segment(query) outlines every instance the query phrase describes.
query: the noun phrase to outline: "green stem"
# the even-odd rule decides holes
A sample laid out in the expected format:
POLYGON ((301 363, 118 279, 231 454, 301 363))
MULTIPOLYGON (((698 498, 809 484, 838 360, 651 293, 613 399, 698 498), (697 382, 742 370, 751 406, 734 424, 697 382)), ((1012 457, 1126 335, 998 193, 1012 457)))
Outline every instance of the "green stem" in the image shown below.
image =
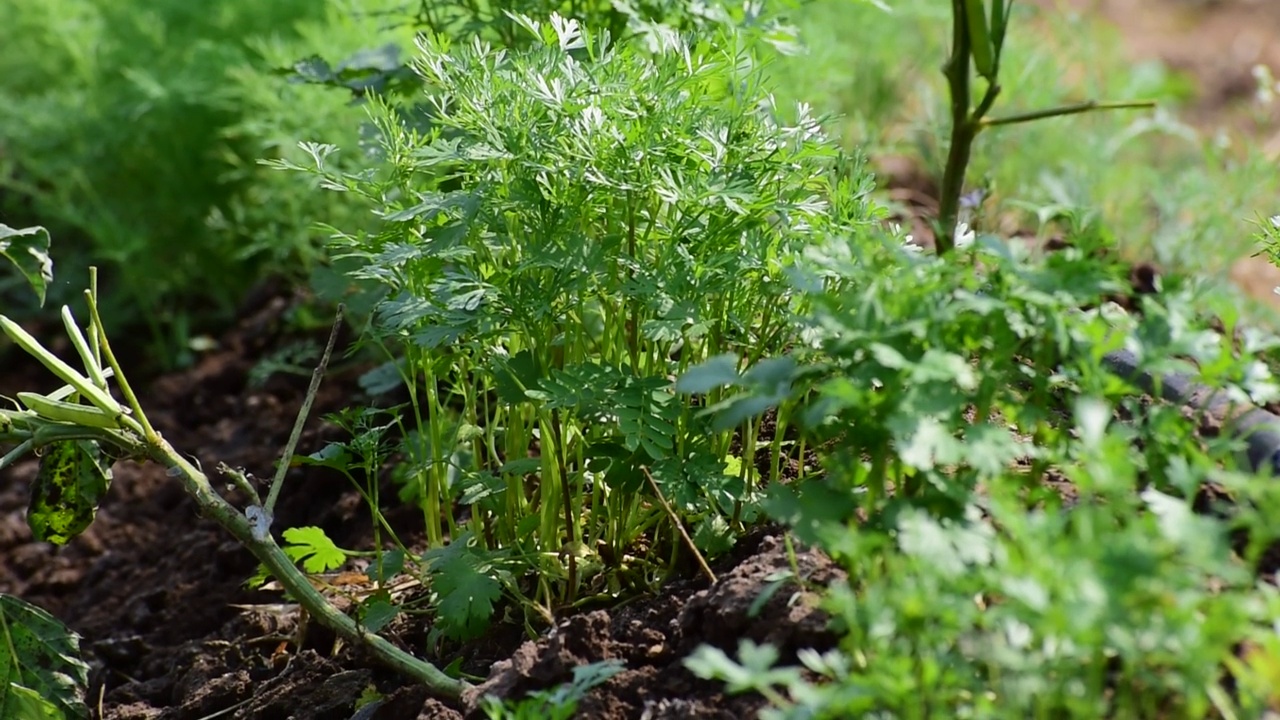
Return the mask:
POLYGON ((113 372, 117 383, 126 399, 144 436, 148 442, 157 442, 161 439, 149 422, 128 382, 126 377, 111 349, 98 309, 96 299, 92 293, 86 293, 86 297, 91 316, 92 334, 97 336, 100 348, 113 372))
POLYGON ((998 29, 1001 38, 996 48, 995 67, 983 96, 976 107, 970 112, 972 86, 970 69, 971 49, 965 0, 953 0, 953 53, 944 69, 949 88, 952 123, 950 145, 940 193, 938 224, 936 230, 936 247, 939 255, 945 254, 954 248, 954 237, 959 218, 959 207, 965 175, 971 156, 973 142, 982 128, 981 120, 991 109, 1001 90, 998 81, 998 69, 1005 28, 998 29))
POLYGON ((426 482, 423 500, 427 525, 428 544, 432 547, 442 547, 444 530, 442 495, 444 491, 441 475, 448 472, 441 456, 444 434, 441 427, 447 420, 447 413, 439 398, 438 380, 434 372, 430 372, 426 374, 426 388, 428 441, 430 446, 426 460, 426 482))
POLYGON ((566 439, 563 432, 564 420, 558 410, 552 410, 551 415, 551 435, 555 438, 554 445, 550 450, 556 463, 560 482, 565 526, 567 556, 567 568, 568 576, 565 594, 566 604, 572 604, 576 599, 578 535, 573 508, 574 498, 571 479, 567 465, 567 456, 566 439))
MULTIPOLYGON (((639 298, 635 296, 630 303, 630 317, 628 321, 628 329, 627 348, 631 362, 631 368, 634 373, 639 375, 643 372, 639 364, 639 332, 641 304, 639 298)), ((635 202, 633 197, 628 193, 627 208, 627 229, 628 255, 634 265, 641 261, 637 256, 637 243, 635 202)), ((635 272, 633 268, 628 273, 630 281, 634 284, 635 272)))
POLYGON ((963 188, 964 176, 970 159, 972 144, 979 128, 970 116, 971 88, 970 49, 964 0, 952 0, 953 28, 952 53, 943 70, 949 87, 951 124, 951 134, 948 154, 940 190, 938 223, 935 235, 936 250, 939 257, 948 253, 954 248, 954 236, 959 214, 959 203, 963 188))
MULTIPOLYGON (((344 307, 340 304, 321 360, 314 370, 310 383, 271 485, 263 509, 268 517, 272 516, 274 507, 283 484, 284 478, 290 468, 293 455, 327 367, 342 323, 344 307)), ((124 378, 117 367, 116 376, 124 389, 124 378)), ((103 345, 109 354, 104 336, 103 345)))
POLYGON ((185 490, 196 502, 202 514, 211 518, 229 532, 267 568, 289 594, 314 618, 346 640, 364 646, 385 665, 421 683, 432 692, 445 698, 456 699, 470 686, 464 681, 449 677, 434 665, 415 657, 378 635, 368 632, 329 602, 294 565, 269 533, 257 538, 248 519, 214 491, 206 476, 180 455, 164 440, 158 437, 137 448, 139 453, 171 469, 177 468, 185 490))
POLYGON ((1028 112, 997 118, 986 118, 978 120, 979 129, 990 127, 1023 123, 1041 119, 1078 114, 1094 111, 1107 110, 1134 109, 1150 109, 1156 106, 1155 101, 1146 100, 1134 101, 1102 102, 1090 100, 1085 102, 1028 112))
POLYGON ((789 411, 786 405, 780 403, 775 412, 775 433, 771 441, 770 458, 770 474, 767 480, 770 484, 781 482, 781 461, 783 456, 782 447, 789 420, 789 411))

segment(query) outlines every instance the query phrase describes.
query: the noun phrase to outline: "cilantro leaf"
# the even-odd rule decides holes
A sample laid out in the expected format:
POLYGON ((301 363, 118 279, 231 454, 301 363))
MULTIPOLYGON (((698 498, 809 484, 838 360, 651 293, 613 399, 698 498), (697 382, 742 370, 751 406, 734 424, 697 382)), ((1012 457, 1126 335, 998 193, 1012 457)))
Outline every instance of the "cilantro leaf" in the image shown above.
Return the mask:
POLYGON ((432 586, 438 596, 438 628, 447 638, 463 641, 476 637, 486 630, 494 611, 494 604, 501 594, 501 585, 495 577, 483 571, 489 568, 481 563, 483 559, 468 547, 462 538, 439 552, 431 570, 432 586))
POLYGON ((334 569, 346 562, 346 554, 329 539, 321 528, 312 526, 286 529, 283 534, 286 544, 283 549, 288 556, 296 562, 301 561, 304 570, 309 573, 319 573, 334 569))

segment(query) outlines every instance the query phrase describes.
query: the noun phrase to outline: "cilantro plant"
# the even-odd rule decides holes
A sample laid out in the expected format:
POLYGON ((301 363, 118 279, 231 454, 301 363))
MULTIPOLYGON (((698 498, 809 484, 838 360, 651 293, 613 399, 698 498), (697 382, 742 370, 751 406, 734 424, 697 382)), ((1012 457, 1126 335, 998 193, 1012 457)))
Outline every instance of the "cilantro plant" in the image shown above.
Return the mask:
MULTIPOLYGON (((1241 441, 1227 432, 1203 434, 1200 417, 1181 407, 1154 402, 1106 365, 1108 351, 1126 345, 1151 373, 1182 372, 1244 404, 1276 397, 1263 356, 1277 339, 1255 332, 1236 348, 1210 327, 1211 318, 1234 327, 1230 300, 1174 278, 1132 316, 1105 300, 1119 286, 1119 267, 1077 248, 1034 260, 1004 245, 983 242, 976 250, 980 265, 951 263, 883 241, 835 238, 810 250, 796 273, 803 287, 822 288, 811 277, 833 273, 845 282, 812 292, 807 345, 769 362, 770 384, 763 386, 748 373, 719 376, 744 403, 753 398, 776 402, 776 385, 789 387, 801 436, 820 449, 825 473, 771 490, 765 508, 803 540, 823 547, 847 570, 850 580, 834 587, 825 602, 844 638, 833 652, 799 654, 807 676, 772 649, 744 646, 736 660, 719 649, 705 648, 688 661, 695 673, 728 681, 731 690, 761 692, 774 701, 774 717, 844 717, 883 713, 899 716, 1065 717, 1254 716, 1273 698, 1274 624, 1280 612, 1273 587, 1256 577, 1253 565, 1275 537, 1259 519, 1276 502, 1270 481, 1243 463, 1241 441), (1200 495, 1210 486, 1227 488, 1240 506, 1218 505, 1211 516, 1198 513, 1200 495)), ((701 389, 712 384, 714 365, 693 375, 701 389)), ((1074 238, 1087 248, 1096 230, 1083 227, 1074 238)))
POLYGON ((387 163, 377 174, 347 175, 330 169, 336 146, 309 146, 325 185, 368 198, 384 221, 378 233, 339 236, 334 254, 363 263, 352 277, 386 288, 369 332, 389 351, 411 397, 399 478, 403 497, 419 503, 432 548, 466 536, 480 557, 498 552, 523 562, 535 580, 521 593, 537 607, 548 608, 660 579, 677 565, 683 542, 652 490, 670 503, 702 553, 723 552, 743 526, 757 518, 758 488, 780 476, 790 418, 780 412, 769 446, 759 440, 759 422, 716 426, 673 391, 672 379, 702 360, 732 352, 754 360, 794 342, 792 314, 799 308, 786 275, 791 259, 843 213, 854 219, 864 206, 842 200, 838 211, 829 204, 839 182, 860 188, 861 166, 843 161, 807 114, 789 126, 780 123, 745 40, 727 33, 698 40, 665 31, 652 52, 556 16, 542 23, 520 15, 518 25, 534 43, 525 51, 498 50, 479 40, 455 46, 442 34, 423 37, 415 66, 426 84, 427 130, 405 125, 398 108, 376 101, 373 119, 381 130, 387 163))

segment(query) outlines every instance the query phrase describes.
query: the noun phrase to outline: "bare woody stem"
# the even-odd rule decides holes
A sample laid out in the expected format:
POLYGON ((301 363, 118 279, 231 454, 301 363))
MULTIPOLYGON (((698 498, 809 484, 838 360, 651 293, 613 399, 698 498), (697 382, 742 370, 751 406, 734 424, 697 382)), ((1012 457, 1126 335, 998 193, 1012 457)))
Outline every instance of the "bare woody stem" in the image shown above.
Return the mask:
POLYGON ((696 545, 687 532, 675 511, 662 493, 660 488, 652 476, 648 468, 642 467, 643 472, 651 488, 660 504, 686 545, 693 554, 704 576, 713 584, 717 581, 717 577, 696 545))
MULTIPOLYGON (((329 602, 297 568, 268 532, 256 532, 249 519, 214 490, 207 476, 175 450, 150 424, 112 351, 104 330, 93 293, 89 292, 87 297, 92 317, 91 330, 137 420, 120 429, 73 426, 51 428, 46 434, 48 440, 88 438, 125 450, 131 457, 149 459, 173 470, 187 493, 196 503, 202 515, 213 519, 253 554, 308 613, 322 624, 353 644, 362 646, 385 665, 425 686, 430 691, 445 698, 456 699, 471 686, 463 680, 450 677, 433 664, 415 657, 378 635, 367 631, 329 602)), ((323 360, 315 375, 299 423, 303 422, 332 349, 341 317, 340 312, 323 360)), ((41 360, 51 354, 37 343, 29 352, 41 360)), ((232 480, 253 497, 253 489, 242 475, 232 480)), ((288 462, 297 434, 297 427, 284 462, 288 462)), ((32 447, 28 440, 19 449, 32 447)), ((12 461, 13 452, 3 458, 12 461)), ((14 430, 11 420, 7 429, 14 430)))

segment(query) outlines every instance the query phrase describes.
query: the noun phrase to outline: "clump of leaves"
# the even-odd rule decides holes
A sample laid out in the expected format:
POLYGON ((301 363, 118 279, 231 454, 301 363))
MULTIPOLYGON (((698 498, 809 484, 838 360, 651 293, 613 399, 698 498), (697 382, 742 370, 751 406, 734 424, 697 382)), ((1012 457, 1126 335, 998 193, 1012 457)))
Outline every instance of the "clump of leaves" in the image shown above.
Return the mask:
POLYGON ((1262 681, 1273 666, 1275 592, 1259 582, 1232 542, 1232 528, 1258 524, 1257 510, 1220 508, 1221 517, 1197 515, 1195 498, 1208 483, 1226 484, 1261 507, 1275 507, 1266 479, 1238 469, 1240 443, 1225 436, 1205 438, 1183 408, 1160 405, 1108 370, 1103 354, 1125 346, 1153 373, 1183 372, 1242 401, 1272 397, 1276 388, 1257 355, 1273 345, 1254 332, 1236 348, 1210 327, 1210 310, 1230 329, 1237 318, 1230 307, 1192 283, 1167 278, 1162 296, 1143 298, 1133 316, 1106 301, 1120 287, 1120 268, 1083 249, 1102 241, 1095 227, 1081 226, 1076 247, 1035 260, 992 238, 961 238, 973 261, 945 262, 886 243, 833 240, 812 249, 795 276, 812 292, 807 346, 771 363, 770 382, 762 385, 750 372, 721 380, 738 388, 737 404, 761 397, 776 403, 780 385, 805 403, 796 413, 801 434, 822 448, 826 475, 773 490, 765 507, 800 537, 825 548, 848 570, 849 583, 833 589, 826 606, 845 635, 837 651, 798 657, 819 685, 771 651, 745 646, 737 660, 710 648, 690 660, 694 671, 773 698, 776 717, 846 717, 877 713, 911 716, 944 713, 965 717, 1241 716, 1264 708, 1271 692, 1262 681), (1260 648, 1246 665, 1238 659, 1241 646, 1260 648), (1235 696, 1224 685, 1224 669, 1233 667, 1235 696), (840 282, 813 282, 828 273, 840 282))
MULTIPOLYGON (((673 32, 708 36, 727 28, 789 55, 799 50, 795 28, 788 23, 785 16, 802 5, 794 0, 772 0, 740 4, 719 2, 691 3, 680 0, 590 0, 573 4, 569 14, 577 23, 609 35, 614 41, 659 48, 666 42, 663 38, 673 32)), ((541 42, 537 35, 526 33, 523 17, 544 18, 565 10, 558 0, 498 0, 481 4, 466 0, 420 0, 416 8, 401 7, 404 25, 430 35, 448 37, 462 45, 477 40, 508 49, 526 49, 541 42)), ((278 72, 297 82, 322 85, 349 91, 355 103, 371 97, 407 99, 413 104, 419 99, 424 78, 401 60, 400 48, 393 43, 359 50, 342 59, 331 62, 317 54, 301 59, 278 72)))
POLYGON ((749 49, 736 34, 690 40, 667 30, 654 49, 612 43, 609 37, 555 15, 547 22, 517 18, 533 45, 518 53, 495 49, 480 41, 456 46, 440 34, 421 39, 416 67, 427 85, 430 126, 424 131, 407 127, 396 109, 373 102, 388 164, 377 173, 354 176, 330 170, 331 146, 308 146, 326 185, 368 198, 385 221, 378 233, 343 236, 335 254, 363 263, 352 277, 386 288, 371 331, 396 357, 388 367, 400 375, 411 396, 412 416, 397 477, 403 496, 420 504, 432 547, 469 532, 477 553, 507 551, 539 570, 532 597, 541 608, 577 600, 586 591, 613 595, 627 583, 648 584, 675 567, 681 538, 653 495, 656 486, 706 552, 730 547, 734 533, 757 516, 758 485, 779 474, 789 418, 779 415, 768 479, 755 466, 758 423, 716 426, 672 390, 672 378, 705 358, 732 352, 755 359, 792 343, 797 300, 785 273, 798 252, 838 219, 867 222, 869 210, 856 192, 867 180, 859 165, 844 162, 802 107, 798 124, 780 123, 749 49))
MULTIPOLYGON (((358 47, 380 32, 383 42, 401 39, 407 48, 411 32, 385 33, 380 13, 393 4, 385 0, 311 0, 228 1, 213 13, 197 12, 183 1, 12 0, 4 5, 10 33, 0 52, 0 122, 6 127, 0 173, 5 216, 45 224, 62 239, 59 263, 79 275, 92 263, 104 265, 104 315, 114 325, 149 331, 146 357, 161 366, 190 361, 189 337, 231 313, 261 273, 302 278, 318 264, 325 235, 313 227, 318 222, 353 224, 360 207, 321 196, 296 177, 287 178, 257 165, 258 158, 296 152, 296 140, 320 134, 356 138, 362 112, 318 88, 291 86, 267 71, 274 65, 321 48, 332 53, 358 47)), ((76 299, 70 286, 49 288, 58 303, 76 299)), ((6 293, 7 311, 12 315, 25 305, 25 298, 6 293)), ((353 154, 349 159, 352 170, 368 167, 353 154)))

